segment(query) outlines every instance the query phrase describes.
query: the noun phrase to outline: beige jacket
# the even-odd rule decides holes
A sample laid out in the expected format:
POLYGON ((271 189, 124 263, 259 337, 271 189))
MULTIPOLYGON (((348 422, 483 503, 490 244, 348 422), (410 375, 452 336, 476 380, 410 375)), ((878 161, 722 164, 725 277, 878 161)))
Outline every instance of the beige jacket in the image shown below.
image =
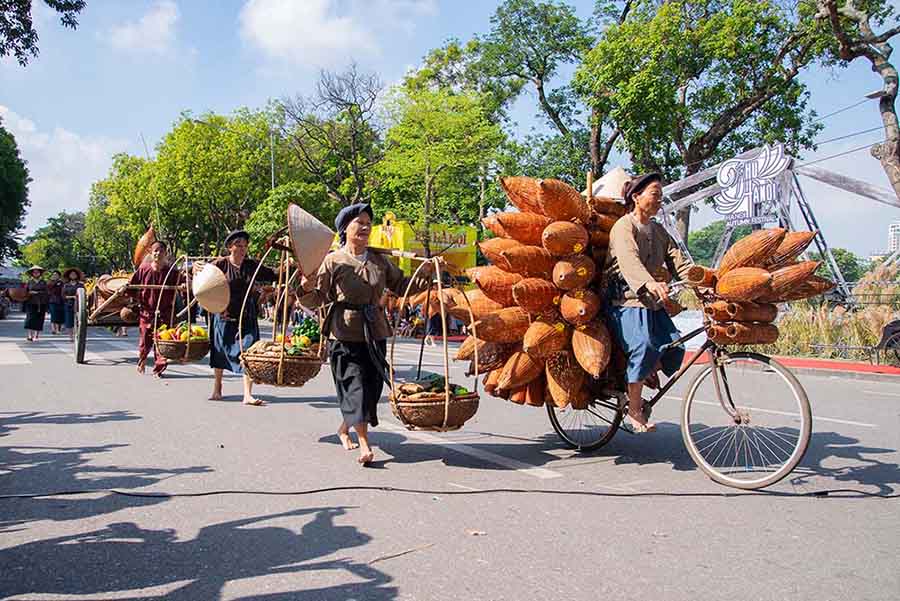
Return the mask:
MULTIPOLYGON (((305 307, 313 309, 336 302, 357 305, 371 304, 377 306, 386 288, 401 297, 410 281, 399 268, 383 255, 369 251, 363 263, 343 248, 327 255, 315 277, 315 289, 299 298, 299 302, 305 307)), ((331 338, 359 343, 365 340, 363 315, 361 311, 347 309, 337 310, 331 311, 330 323, 326 325, 331 338)), ((383 310, 378 306, 372 333, 375 340, 385 339, 393 335, 383 310)), ((418 292, 427 288, 431 281, 430 277, 417 277, 410 292, 418 292)))
POLYGON ((653 295, 646 293, 645 286, 654 281, 669 281, 673 276, 683 280, 691 264, 682 253, 675 242, 662 225, 652 219, 647 226, 642 226, 634 213, 629 213, 617 221, 611 230, 606 271, 611 287, 621 275, 627 285, 627 290, 611 300, 613 305, 629 307, 644 307, 655 310, 663 308, 653 295))

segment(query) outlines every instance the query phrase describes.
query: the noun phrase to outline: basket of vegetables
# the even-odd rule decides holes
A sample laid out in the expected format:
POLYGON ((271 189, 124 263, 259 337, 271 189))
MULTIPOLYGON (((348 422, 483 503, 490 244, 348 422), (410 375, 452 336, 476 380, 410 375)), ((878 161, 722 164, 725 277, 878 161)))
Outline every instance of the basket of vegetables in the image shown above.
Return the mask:
POLYGON ((408 427, 419 429, 434 429, 449 430, 459 428, 476 413, 479 405, 479 394, 451 383, 448 387, 444 377, 437 374, 426 374, 424 378, 398 385, 389 397, 392 411, 399 421, 408 427), (450 390, 448 397, 446 388, 450 390))
POLYGON ((323 362, 321 357, 318 325, 314 323, 315 329, 301 325, 294 328, 290 336, 278 335, 274 341, 258 341, 242 352, 241 361, 245 371, 254 383, 281 386, 300 387, 319 373, 323 362))
POLYGON ((210 341, 207 331, 201 326, 191 325, 187 322, 182 322, 172 329, 165 323, 156 330, 156 348, 158 353, 166 359, 183 362, 196 361, 206 356, 210 348, 210 341))

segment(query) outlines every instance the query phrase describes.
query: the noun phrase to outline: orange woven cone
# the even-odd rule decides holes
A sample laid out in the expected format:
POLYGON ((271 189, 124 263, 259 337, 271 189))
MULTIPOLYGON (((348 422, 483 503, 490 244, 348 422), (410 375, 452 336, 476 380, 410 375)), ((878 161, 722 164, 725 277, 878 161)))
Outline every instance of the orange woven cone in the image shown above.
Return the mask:
POLYGON ((766 299, 769 302, 784 302, 802 300, 820 295, 831 290, 836 286, 835 283, 819 276, 814 275, 809 277, 806 281, 799 284, 780 298, 766 299))
POLYGON ((736 268, 745 267, 755 267, 762 266, 776 250, 786 235, 786 230, 779 228, 757 230, 756 231, 736 242, 724 255, 717 270, 717 274, 719 278, 736 268))
POLYGON ((715 286, 716 282, 716 271, 700 265, 693 265, 687 270, 686 279, 691 286, 707 288, 711 288, 715 286))
POLYGON ((567 221, 577 220, 583 223, 587 223, 590 217, 590 209, 582 196, 576 189, 562 181, 554 179, 543 179, 539 184, 541 192, 540 203, 543 213, 554 220, 567 221))
POLYGON ((570 403, 570 407, 575 410, 584 410, 588 409, 590 400, 589 392, 587 386, 583 386, 581 390, 572 399, 570 403))
POLYGON ((572 350, 575 358, 583 369, 592 376, 598 379, 609 363, 611 351, 611 341, 609 331, 601 321, 594 321, 575 329, 572 335, 572 350))
POLYGON ((815 273, 821 263, 818 261, 809 261, 787 266, 772 272, 771 292, 766 295, 773 298, 778 298, 784 296, 815 273))
POLYGON ((535 320, 528 328, 523 339, 523 350, 538 359, 545 359, 550 355, 568 348, 570 340, 570 330, 563 322, 557 322, 549 323, 535 320))
POLYGON ((788 232, 777 248, 770 256, 764 266, 771 271, 775 271, 792 263, 799 255, 803 253, 813 240, 817 232, 804 231, 799 232, 788 232))
POLYGON ((561 298, 560 309, 561 313, 564 319, 575 326, 585 324, 594 319, 599 311, 601 304, 599 296, 595 293, 588 290, 580 289, 568 292, 561 298))
POLYGON ((495 236, 503 238, 509 238, 496 216, 495 214, 482 219, 481 221, 484 227, 493 233, 495 236))
POLYGON ((505 212, 494 215, 506 234, 506 237, 511 238, 527 245, 540 245, 543 230, 553 221, 546 217, 530 213, 518 212, 505 212))
POLYGON ((511 390, 509 397, 509 401, 519 405, 523 405, 526 403, 527 387, 524 386, 519 388, 511 390))
POLYGON ((501 369, 495 369, 486 374, 483 384, 485 391, 489 394, 493 394, 497 386, 501 373, 501 369))
POLYGON ((560 296, 560 290, 549 281, 544 279, 536 278, 525 278, 513 286, 512 291, 514 302, 519 306, 533 314, 539 314, 546 310, 554 306, 554 300, 560 296))
POLYGON ((489 298, 506 307, 513 305, 512 287, 523 279, 522 276, 515 273, 510 273, 495 266, 486 266, 477 268, 473 272, 473 278, 478 287, 489 298))
POLYGON ((563 290, 568 290, 586 287, 594 278, 596 271, 595 261, 588 257, 581 255, 577 255, 559 260, 554 266, 552 276, 552 282, 559 288, 563 290))
POLYGON ((139 268, 145 257, 150 251, 153 244, 156 240, 155 231, 151 225, 141 237, 136 244, 133 254, 133 265, 135 268, 139 268))
POLYGON ((510 203, 521 211, 542 215, 543 211, 541 207, 540 199, 541 193, 540 184, 540 180, 528 177, 501 177, 499 180, 501 188, 503 189, 510 203))
POLYGON ((470 364, 466 374, 467 376, 484 374, 502 368, 510 356, 516 351, 521 350, 521 346, 517 344, 506 344, 490 342, 486 342, 483 347, 479 347, 478 373, 475 372, 474 357, 470 364))
POLYGON ((582 253, 586 249, 589 239, 587 230, 581 225, 576 223, 563 221, 551 222, 543 231, 541 242, 543 246, 551 255, 559 257, 582 253))
POLYGON ((521 341, 531 323, 527 312, 519 307, 509 307, 485 316, 475 324, 475 332, 480 339, 492 342, 509 343, 521 341))
POLYGON ((608 247, 609 243, 609 232, 606 231, 596 226, 590 226, 588 229, 590 244, 596 247, 608 247))
POLYGON ((772 344, 779 338, 779 330, 775 325, 767 323, 755 323, 729 322, 726 327, 726 334, 733 344, 772 344))
POLYGON ((704 307, 704 313, 714 321, 753 321, 766 323, 774 321, 777 316, 778 309, 776 305, 749 301, 732 302, 721 300, 704 307))
POLYGON ((476 321, 491 313, 498 311, 504 306, 488 298, 480 289, 474 289, 466 292, 465 296, 469 301, 468 305, 464 301, 460 302, 449 311, 452 316, 464 322, 467 326, 471 323, 469 311, 470 307, 476 321))
POLYGON ((548 387, 548 391, 553 402, 556 406, 561 408, 570 404, 573 400, 577 400, 582 393, 586 373, 578 364, 572 354, 566 350, 552 355, 546 361, 546 372, 548 387))
POLYGON ((606 233, 610 232, 619 218, 615 216, 603 214, 593 214, 589 220, 590 226, 606 233))
POLYGON ((732 344, 732 343, 727 334, 727 326, 720 323, 715 323, 707 326, 706 330, 706 334, 709 339, 718 344, 723 345, 732 344))
POLYGON ((516 352, 510 356, 502 370, 497 385, 498 388, 508 390, 515 389, 526 385, 543 373, 544 362, 535 358, 527 353, 523 352, 516 352))
POLYGON ((617 217, 622 217, 627 213, 627 209, 624 204, 610 198, 596 196, 589 198, 588 203, 589 207, 596 213, 610 215, 617 217))
POLYGON ((719 296, 728 300, 739 301, 746 301, 753 300, 769 293, 771 289, 772 275, 764 269, 752 267, 741 267, 729 271, 723 276, 719 277, 715 290, 719 296))
POLYGON ((531 381, 528 385, 526 389, 525 404, 529 406, 538 407, 544 406, 545 402, 546 379, 542 372, 540 376, 531 381))
POLYGON ((472 336, 468 336, 459 347, 455 356, 454 360, 463 361, 471 360, 474 356, 474 352, 477 345, 479 351, 479 355, 483 354, 483 349, 487 342, 476 339, 472 336))
POLYGON ((537 246, 522 246, 501 252, 501 256, 507 260, 510 272, 519 274, 525 277, 534 277, 548 279, 552 276, 552 272, 556 262, 553 258, 544 248, 537 246))
POLYGON ((507 271, 508 271, 508 264, 505 259, 501 256, 501 252, 521 245, 521 243, 515 240, 504 238, 491 238, 478 243, 479 248, 486 259, 491 263, 507 271))

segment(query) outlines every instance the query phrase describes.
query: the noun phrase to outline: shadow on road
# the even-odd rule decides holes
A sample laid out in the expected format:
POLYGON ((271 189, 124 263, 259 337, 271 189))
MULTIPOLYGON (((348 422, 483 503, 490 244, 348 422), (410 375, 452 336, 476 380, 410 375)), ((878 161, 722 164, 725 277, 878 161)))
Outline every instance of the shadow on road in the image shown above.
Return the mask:
MULTIPOLYGON (((107 444, 92 446, 67 447, 35 446, 0 446, 0 491, 4 494, 20 494, 109 489, 135 489, 152 485, 175 476, 210 472, 210 468, 199 466, 179 468, 123 467, 112 465, 97 465, 94 457, 129 445, 123 444, 107 444)), ((9 531, 29 522, 42 520, 66 521, 107 514, 126 508, 152 505, 164 502, 165 498, 147 498, 127 497, 106 492, 93 497, 67 497, 3 500, 0 512, 0 532, 9 531)), ((26 425, 43 424, 57 424, 76 425, 136 420, 141 418, 125 410, 93 414, 56 414, 35 412, 21 413, 3 413, 0 422, 0 435, 8 435, 11 431, 26 425)))
POLYGON ((835 432, 813 432, 807 454, 791 476, 791 483, 804 484, 813 476, 830 479, 838 483, 850 483, 877 487, 879 494, 895 494, 900 484, 900 464, 877 460, 870 455, 896 454, 898 450, 861 445, 859 439, 835 432))
MULTIPOLYGON (((193 539, 181 541, 173 529, 145 529, 132 522, 114 523, 95 531, 31 542, 4 550, 4 568, 0 574, 0 598, 24 594, 95 595, 117 593, 115 598, 195 601, 220 599, 228 582, 273 575, 309 574, 304 581, 343 580, 347 583, 276 593, 253 594, 241 600, 349 600, 384 601, 396 598, 397 588, 388 586, 392 577, 366 564, 347 558, 321 559, 343 550, 366 545, 372 538, 353 526, 336 526, 333 519, 346 514, 347 507, 318 507, 247 518, 206 526, 193 539), (296 532, 300 516, 313 516, 296 532), (278 519, 282 525, 263 526, 259 523, 278 519), (320 574, 326 571, 346 572, 333 576, 320 574)), ((271 589, 274 581, 269 581, 257 587, 271 589)))

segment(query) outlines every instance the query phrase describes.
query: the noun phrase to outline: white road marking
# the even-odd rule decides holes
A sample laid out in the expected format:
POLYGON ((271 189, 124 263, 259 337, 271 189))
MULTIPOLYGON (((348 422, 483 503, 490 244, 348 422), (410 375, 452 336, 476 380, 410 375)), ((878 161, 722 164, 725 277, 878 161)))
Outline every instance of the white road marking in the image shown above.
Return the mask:
POLYGON ((449 482, 448 481, 448 486, 450 486, 466 490, 480 492, 483 490, 481 489, 476 488, 449 482))
POLYGON ((562 477, 560 473, 550 470, 530 465, 526 463, 481 449, 463 444, 422 431, 411 431, 401 426, 390 423, 382 423, 382 427, 395 432, 402 433, 405 437, 427 443, 432 444, 452 447, 453 451, 461 453, 541 479, 552 479, 562 477))
MULTIPOLYGON (((819 416, 814 414, 813 419, 818 421, 822 421, 872 428, 879 427, 875 424, 819 416)), ((799 417, 799 413, 764 409, 756 407, 749 407, 754 411, 762 413, 766 413, 789 416, 799 417)), ((719 406, 719 402, 700 401, 695 399, 694 403, 712 406, 719 406)), ((681 397, 666 395, 664 398, 683 400, 681 397)))
POLYGON ((900 397, 900 393, 892 392, 888 392, 868 390, 864 390, 863 392, 867 394, 871 394, 889 396, 900 397))
POLYGON ((15 343, 0 343, 0 366, 19 365, 26 365, 31 364, 31 361, 23 350, 15 343))

